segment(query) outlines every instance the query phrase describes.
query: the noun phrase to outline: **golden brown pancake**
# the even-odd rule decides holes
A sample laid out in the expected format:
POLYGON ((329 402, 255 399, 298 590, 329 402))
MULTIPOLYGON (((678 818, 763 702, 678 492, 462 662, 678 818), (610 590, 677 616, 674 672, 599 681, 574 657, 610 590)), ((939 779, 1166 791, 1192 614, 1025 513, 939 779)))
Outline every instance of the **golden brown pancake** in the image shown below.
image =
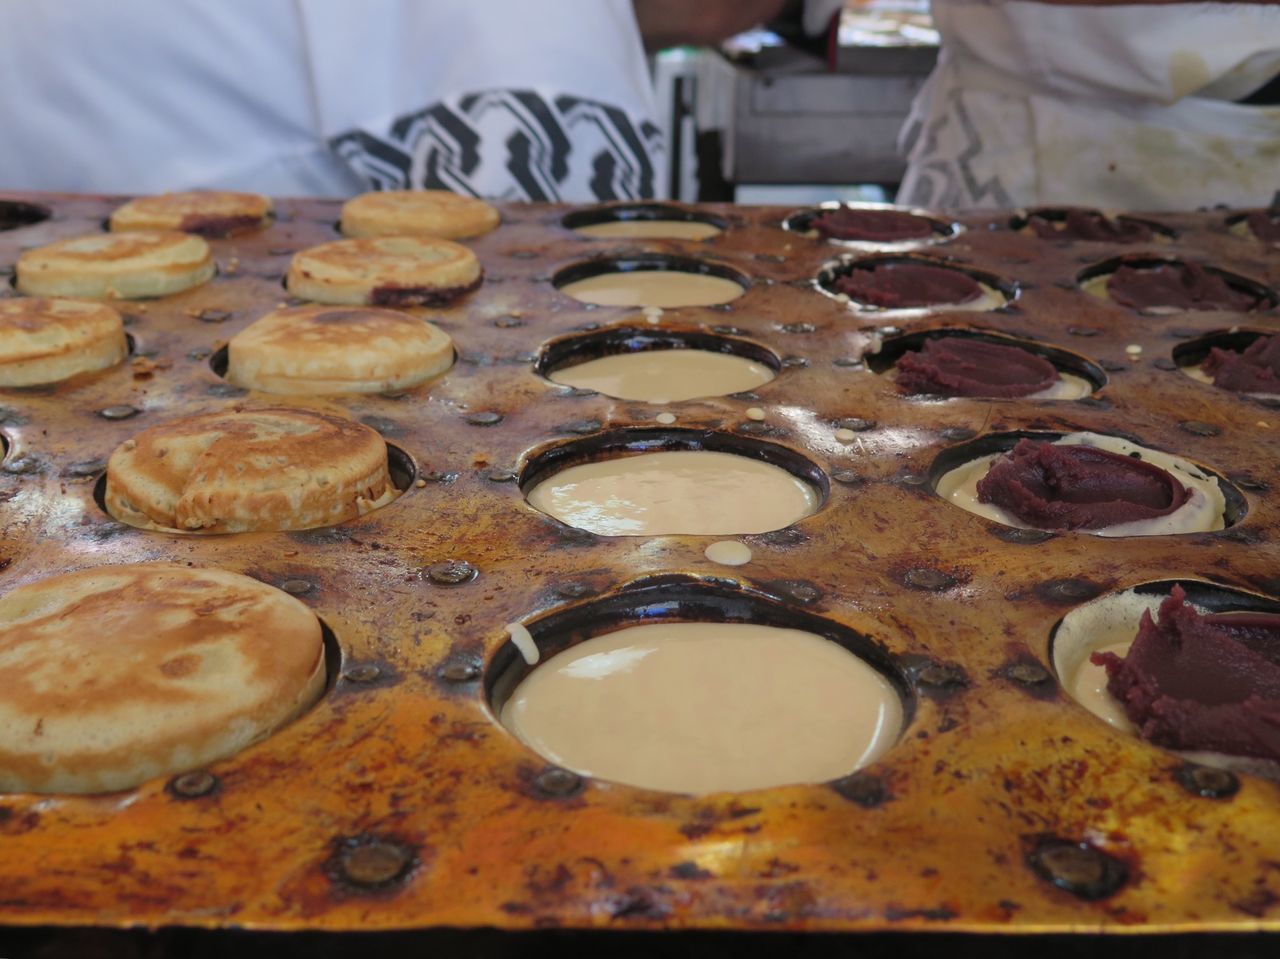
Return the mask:
POLYGON ((341 229, 344 235, 354 238, 377 236, 423 236, 444 239, 459 239, 475 237, 488 233, 499 225, 500 217, 496 209, 482 200, 442 190, 422 190, 418 191, 375 191, 356 196, 345 203, 341 213, 341 229))
POLYGON ((238 573, 158 563, 96 567, 31 582, 0 597, 0 667, 5 677, 5 694, 0 699, 0 792, 89 793, 127 789, 147 780, 192 769, 232 755, 291 721, 317 700, 325 685, 325 658, 320 622, 304 604, 279 590, 238 573))
POLYGON ((454 354, 450 336, 431 323, 402 312, 371 307, 305 306, 272 311, 233 337, 228 344, 227 380, 238 386, 278 394, 373 393, 414 387, 451 367, 454 354))
POLYGON ((22 292, 34 296, 130 299, 170 295, 204 283, 214 275, 215 266, 208 243, 200 237, 175 231, 148 231, 116 234, 100 233, 78 236, 26 251, 20 256, 16 266, 17 288, 22 292))
POLYGON ((24 386, 57 382, 83 372, 103 369, 121 362, 129 350, 120 313, 105 304, 56 299, 15 298, 0 301, 0 386, 24 386))
POLYGON ((143 197, 128 202, 113 212, 109 222, 111 231, 157 230, 177 230, 212 238, 221 238, 248 232, 264 227, 271 221, 272 200, 259 194, 227 191, 192 191, 143 197))
POLYGON ((266 407, 203 414, 164 423, 144 431, 117 447, 108 461, 105 504, 112 517, 137 527, 172 532, 220 533, 304 529, 339 523, 362 515, 391 501, 398 494, 389 476, 385 443, 375 430, 344 417, 307 409, 266 407))
POLYGON ((478 287, 481 280, 481 267, 475 255, 467 248, 447 240, 419 237, 397 236, 334 241, 299 252, 294 256, 287 278, 288 291, 298 297, 320 303, 386 306, 393 307, 444 304, 478 287))

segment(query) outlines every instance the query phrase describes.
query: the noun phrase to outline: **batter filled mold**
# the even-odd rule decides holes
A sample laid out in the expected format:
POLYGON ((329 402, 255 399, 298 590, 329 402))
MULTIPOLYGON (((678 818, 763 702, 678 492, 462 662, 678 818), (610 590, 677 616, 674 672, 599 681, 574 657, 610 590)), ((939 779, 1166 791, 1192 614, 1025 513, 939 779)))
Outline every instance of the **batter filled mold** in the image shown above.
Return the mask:
POLYGON ((1005 306, 1017 296, 1017 285, 994 275, 926 256, 904 256, 846 257, 824 264, 815 280, 816 287, 826 295, 848 304, 854 311, 898 318, 908 318, 942 310, 989 311, 1005 306))
POLYGON ((945 242, 959 235, 965 228, 960 224, 942 219, 922 209, 897 207, 887 204, 829 202, 790 214, 781 223, 786 231, 851 249, 889 251, 903 251, 945 242))
POLYGON ((1096 209, 1064 207, 1040 207, 1016 214, 1009 222, 1010 229, 1043 239, 1079 242, 1096 242, 1130 244, 1172 239, 1177 235, 1174 230, 1155 221, 1122 214, 1112 215, 1096 209))
POLYGON ((561 225, 583 236, 595 239, 667 239, 701 241, 716 237, 730 227, 725 218, 673 204, 661 203, 620 203, 573 211, 562 218, 561 225))
POLYGON ((726 264, 689 257, 654 253, 639 253, 620 257, 604 257, 572 264, 557 271, 551 282, 562 294, 582 302, 598 306, 670 308, 724 305, 743 295, 751 285, 750 277, 726 264))
POLYGON ((1276 293, 1260 281, 1216 267, 1185 260, 1140 254, 1133 254, 1106 260, 1080 271, 1076 280, 1086 293, 1143 314, 1158 315, 1191 311, 1220 310, 1243 312, 1268 309, 1277 303, 1276 293))

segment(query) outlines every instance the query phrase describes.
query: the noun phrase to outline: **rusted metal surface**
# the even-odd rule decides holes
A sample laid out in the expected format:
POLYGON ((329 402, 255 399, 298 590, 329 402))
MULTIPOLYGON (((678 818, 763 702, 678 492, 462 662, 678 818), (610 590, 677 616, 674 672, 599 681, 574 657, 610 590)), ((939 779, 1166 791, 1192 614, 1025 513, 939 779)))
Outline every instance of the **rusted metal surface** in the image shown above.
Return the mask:
MULTIPOLYGON (((121 304, 135 348, 130 363, 54 387, 0 391, 0 427, 9 446, 0 475, 1 589, 53 572, 100 563, 172 559, 242 571, 295 593, 325 621, 336 641, 333 687, 312 711, 273 737, 211 768, 103 797, 0 796, 0 925, 232 927, 283 930, 377 930, 436 926, 1005 931, 1280 930, 1280 784, 1189 767, 1182 758, 1112 730, 1059 691, 1046 647, 1057 619, 1092 596, 1158 579, 1197 578, 1274 596, 1280 589, 1279 410, 1193 382, 1168 363, 1178 345, 1233 326, 1280 329, 1277 312, 1139 317, 1078 291, 1079 271, 1131 249, 1036 240, 1007 230, 1008 215, 966 218, 967 231, 924 252, 1016 283, 1018 297, 1004 310, 880 322, 815 291, 809 281, 840 249, 780 229, 789 209, 713 207, 729 229, 709 242, 586 240, 560 227, 564 206, 505 206, 503 227, 472 244, 487 272, 483 287, 446 310, 422 310, 455 338, 459 363, 433 384, 392 396, 330 398, 414 458, 419 481, 390 506, 337 528, 291 533, 184 538, 131 529, 108 518, 93 499, 97 471, 116 444, 149 425, 243 400, 209 365, 225 339, 286 298, 280 282, 292 251, 334 238, 338 203, 282 200, 279 219, 264 232, 213 243, 222 272, 207 286, 162 300, 121 304), (586 606, 629 587, 692 584, 857 631, 891 657, 916 702, 900 743, 876 764, 833 783, 695 798, 609 785, 550 768, 498 725, 486 700, 495 657, 510 659, 503 624, 586 606), (746 537, 755 558, 744 567, 718 567, 703 556, 708 537, 602 538, 567 528, 525 505, 518 481, 531 452, 629 427, 653 427, 660 410, 676 413, 675 426, 775 444, 806 459, 830 480, 824 508, 784 532, 746 537), (1217 533, 1118 539, 1016 532, 950 507, 930 492, 930 468, 940 451, 991 433, 1084 430, 1121 433, 1203 463, 1236 482, 1248 511, 1236 526, 1217 533), (585 307, 556 292, 549 277, 592 255, 671 252, 715 260, 755 280, 730 307, 667 311, 659 325, 747 338, 777 354, 780 376, 754 394, 655 407, 557 387, 534 372, 542 344, 571 332, 637 321, 635 311, 585 307), (905 332, 945 325, 1007 333, 1076 353, 1107 372, 1108 381, 1088 402, 906 400, 859 360, 888 323, 905 332)), ((1227 230, 1224 213, 1152 217, 1178 233, 1157 248, 1280 286, 1280 255, 1227 230)), ((104 197, 22 196, 52 209, 51 219, 0 233, 0 266, 10 267, 24 248, 98 228, 117 201, 104 197)))

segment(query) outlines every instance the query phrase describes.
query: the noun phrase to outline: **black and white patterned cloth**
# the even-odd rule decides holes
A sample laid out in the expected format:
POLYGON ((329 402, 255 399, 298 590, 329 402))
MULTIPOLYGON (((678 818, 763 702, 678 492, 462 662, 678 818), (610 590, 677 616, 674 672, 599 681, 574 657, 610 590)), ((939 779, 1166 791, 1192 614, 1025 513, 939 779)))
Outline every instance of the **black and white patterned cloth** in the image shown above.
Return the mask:
POLYGON ((646 199, 655 197, 663 149, 660 131, 649 119, 633 116, 615 106, 580 97, 532 89, 503 89, 470 93, 443 99, 415 112, 398 117, 384 130, 356 129, 331 138, 330 147, 354 173, 375 190, 432 188, 505 200, 549 201, 590 196, 598 200, 646 199))

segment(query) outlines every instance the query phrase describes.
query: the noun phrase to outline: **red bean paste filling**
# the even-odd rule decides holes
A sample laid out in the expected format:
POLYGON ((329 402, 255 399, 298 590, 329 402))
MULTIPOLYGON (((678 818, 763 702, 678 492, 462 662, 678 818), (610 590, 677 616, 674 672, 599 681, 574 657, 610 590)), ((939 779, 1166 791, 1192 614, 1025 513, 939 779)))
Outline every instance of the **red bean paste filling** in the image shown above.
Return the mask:
POLYGON ((1137 636, 1124 658, 1112 653, 1093 653, 1090 661, 1107 669, 1107 690, 1121 705, 1144 739, 1170 749, 1209 750, 1223 753, 1280 760, 1280 615, 1260 612, 1223 613, 1202 615, 1186 603, 1184 590, 1177 585, 1159 607, 1157 620, 1144 611, 1137 636))
POLYGON ((1280 244, 1280 211, 1256 211, 1246 216, 1246 222, 1251 232, 1262 242, 1270 244, 1280 244))
POLYGON ((834 290, 860 303, 887 309, 922 307, 943 304, 959 304, 978 299, 983 293, 981 286, 967 274, 946 268, 912 263, 879 263, 868 267, 857 267, 835 281, 834 290))
POLYGON ((1152 238, 1153 230, 1145 224, 1134 220, 1122 218, 1112 219, 1095 210, 1079 209, 1067 209, 1061 218, 1052 218, 1045 214, 1031 214, 1026 221, 1038 238, 1129 243, 1146 241, 1152 238))
POLYGON ((898 388, 905 393, 1004 398, 1021 397, 1050 388, 1058 381, 1058 371, 1050 361, 1019 347, 997 344, 965 337, 953 336, 926 340, 920 350, 904 353, 896 363, 896 380, 898 388))
POLYGON ((930 238, 935 232, 933 223, 924 217, 898 211, 841 208, 828 210, 812 218, 809 227, 828 239, 889 242, 904 240, 930 238))
POLYGON ((1212 377, 1215 386, 1236 392, 1280 394, 1280 336, 1261 336, 1240 352, 1213 347, 1202 365, 1202 372, 1212 377))
POLYGON ((1142 460, 1083 445, 1056 445, 1048 441, 1020 440, 1011 452, 994 460, 986 476, 977 483, 978 501, 997 505, 1024 522, 1041 529, 1090 530, 1170 515, 1187 502, 1193 494, 1166 470, 1142 460))
POLYGON ((1259 296, 1231 287, 1219 274, 1211 272, 1196 264, 1189 263, 1170 263, 1151 268, 1119 267, 1108 279, 1106 287, 1112 301, 1136 310, 1168 307, 1185 310, 1233 310, 1246 311, 1258 305, 1259 296))

